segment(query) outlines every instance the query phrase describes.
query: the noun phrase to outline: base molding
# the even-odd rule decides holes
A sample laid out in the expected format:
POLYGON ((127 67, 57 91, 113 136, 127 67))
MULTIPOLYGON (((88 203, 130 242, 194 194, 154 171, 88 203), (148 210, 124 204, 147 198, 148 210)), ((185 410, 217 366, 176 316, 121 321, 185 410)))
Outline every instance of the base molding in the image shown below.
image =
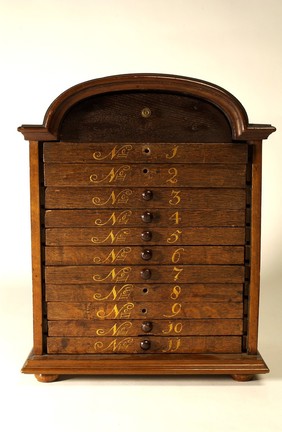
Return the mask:
POLYGON ((235 380, 242 381, 246 381, 251 379, 253 375, 268 373, 269 370, 259 353, 255 355, 243 354, 193 354, 185 355, 181 354, 159 355, 148 354, 140 355, 70 355, 35 355, 31 352, 22 368, 22 372, 28 374, 35 374, 38 380, 44 382, 54 381, 58 375, 151 375, 231 375, 235 380))

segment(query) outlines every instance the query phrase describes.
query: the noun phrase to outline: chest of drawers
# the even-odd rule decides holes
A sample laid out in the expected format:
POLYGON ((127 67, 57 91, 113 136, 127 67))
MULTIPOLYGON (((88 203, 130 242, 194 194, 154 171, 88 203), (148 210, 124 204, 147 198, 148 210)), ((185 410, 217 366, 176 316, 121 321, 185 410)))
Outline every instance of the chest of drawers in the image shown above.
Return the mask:
POLYGON ((30 142, 31 202, 34 328, 34 347, 23 368, 23 373, 33 373, 41 381, 52 381, 63 374, 152 374, 229 374, 238 380, 249 380, 254 374, 269 372, 257 349, 259 300, 261 153, 262 140, 276 129, 269 125, 250 125, 244 109, 237 99, 223 89, 212 84, 188 78, 168 75, 137 74, 111 77, 89 81, 73 87, 58 97, 48 109, 43 124, 38 126, 25 125, 18 128, 30 142))

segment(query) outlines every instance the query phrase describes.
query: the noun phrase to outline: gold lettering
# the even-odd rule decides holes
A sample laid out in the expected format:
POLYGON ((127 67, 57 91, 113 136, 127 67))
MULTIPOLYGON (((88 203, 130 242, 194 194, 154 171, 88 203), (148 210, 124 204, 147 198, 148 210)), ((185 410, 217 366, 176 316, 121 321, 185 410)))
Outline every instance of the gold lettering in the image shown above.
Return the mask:
POLYGON ((181 322, 173 323, 171 322, 166 324, 168 324, 168 329, 161 332, 164 334, 168 334, 173 333, 180 334, 182 332, 183 326, 181 322))
POLYGON ((179 213, 177 210, 176 212, 172 214, 169 218, 169 220, 174 220, 175 222, 173 223, 178 224, 179 224, 179 221, 181 221, 181 216, 180 218, 179 213))
POLYGON ((101 219, 96 219, 95 221, 95 225, 101 226, 109 224, 113 225, 118 224, 127 224, 131 215, 132 215, 132 211, 130 210, 125 210, 120 213, 120 214, 116 216, 116 212, 113 212, 109 218, 104 222, 103 223, 101 219))
POLYGON ((181 292, 181 287, 178 285, 177 285, 173 287, 170 297, 171 299, 176 300, 179 296, 181 292))
POLYGON ((171 244, 177 242, 181 233, 182 233, 182 231, 177 229, 175 232, 170 235, 167 239, 167 243, 171 244))
POLYGON ((169 318, 175 317, 177 315, 181 312, 182 305, 179 303, 174 303, 171 308, 171 315, 168 315, 164 314, 163 316, 169 318))
POLYGON ((97 341, 94 345, 94 347, 95 351, 100 352, 110 351, 115 352, 126 352, 131 344, 134 342, 133 338, 127 338, 125 339, 119 340, 121 339, 115 339, 110 342, 106 347, 102 341, 97 341))
POLYGON ((102 293, 97 292, 93 295, 93 299, 97 301, 114 300, 127 300, 133 290, 133 285, 131 284, 124 284, 126 285, 122 285, 122 287, 117 290, 115 285, 106 296, 102 297, 102 293))
POLYGON ((122 269, 117 272, 115 268, 112 269, 104 278, 100 275, 99 274, 93 275, 93 279, 94 281, 98 281, 100 282, 105 281, 109 278, 114 282, 126 282, 128 278, 131 271, 131 267, 123 267, 122 269))
POLYGON ((114 248, 102 262, 102 259, 99 257, 94 257, 93 259, 94 263, 98 264, 105 263, 113 263, 117 261, 123 261, 126 259, 126 255, 130 253, 131 252, 131 248, 129 247, 125 247, 120 249, 116 252, 114 248))
POLYGON ((169 338, 168 341, 168 345, 167 349, 162 350, 162 352, 176 352, 179 348, 181 344, 181 340, 178 338, 169 338))
POLYGON ((96 334, 99 336, 104 336, 108 335, 115 336, 125 336, 129 333, 128 332, 132 326, 132 323, 129 321, 127 321, 119 325, 116 322, 107 332, 105 329, 101 328, 102 329, 97 329, 96 334))
POLYGON ((117 144, 107 155, 103 156, 102 157, 102 152, 98 151, 93 153, 93 158, 96 160, 103 160, 107 158, 109 158, 112 160, 116 158, 117 159, 126 159, 130 150, 132 150, 132 145, 123 145, 122 147, 118 148, 117 144))
POLYGON ((106 181, 107 179, 109 184, 115 181, 124 181, 126 177, 127 173, 126 172, 131 170, 130 166, 126 165, 124 165, 116 169, 117 168, 112 168, 108 174, 100 179, 97 178, 99 178, 98 174, 92 174, 90 177, 90 182, 97 184, 106 181))
POLYGON ((180 203, 181 201, 181 199, 179 195, 181 191, 177 191, 173 190, 171 192, 172 197, 169 201, 169 204, 172 206, 174 206, 180 203))
POLYGON ((100 197, 96 197, 92 198, 92 203, 97 206, 103 206, 109 203, 113 205, 117 203, 118 204, 127 204, 129 199, 129 197, 132 193, 132 190, 128 189, 124 189, 116 195, 115 191, 112 191, 108 198, 104 202, 100 197))
POLYGON ((167 155, 166 153, 166 159, 172 159, 176 156, 177 152, 179 146, 177 146, 179 145, 175 146, 171 149, 172 153, 170 156, 169 152, 167 155))
POLYGON ((174 272, 175 270, 176 274, 174 277, 174 281, 177 281, 179 277, 179 276, 183 270, 183 268, 174 267, 173 270, 174 272))
POLYGON ((168 169, 168 172, 171 176, 172 177, 165 181, 168 183, 176 184, 178 180, 177 180, 176 176, 177 177, 178 172, 176 168, 172 167, 168 169))
POLYGON ((180 251, 184 251, 184 248, 180 248, 176 249, 172 255, 172 259, 171 257, 172 263, 178 263, 181 257, 180 251))
POLYGON ((127 303, 120 307, 119 309, 119 305, 115 304, 111 310, 109 311, 111 312, 106 313, 106 311, 103 306, 99 310, 96 315, 98 318, 103 320, 106 319, 114 319, 118 318, 129 319, 131 314, 132 309, 134 309, 134 304, 132 303, 127 303))
POLYGON ((128 229, 120 229, 115 235, 113 230, 111 230, 107 236, 103 239, 100 237, 93 237, 91 238, 91 242, 95 244, 104 243, 108 242, 112 244, 115 242, 119 243, 123 243, 126 241, 127 237, 130 233, 130 230, 128 229))

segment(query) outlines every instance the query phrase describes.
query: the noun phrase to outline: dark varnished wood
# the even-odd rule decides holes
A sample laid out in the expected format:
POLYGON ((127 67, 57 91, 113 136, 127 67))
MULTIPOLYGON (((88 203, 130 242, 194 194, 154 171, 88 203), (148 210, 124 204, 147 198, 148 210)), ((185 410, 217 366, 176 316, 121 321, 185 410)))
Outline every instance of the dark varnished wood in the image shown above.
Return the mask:
POLYGON ((257 352, 259 287, 261 163, 261 141, 276 129, 269 125, 250 125, 244 108, 231 94, 213 84, 182 77, 146 74, 104 78, 83 83, 70 89, 55 100, 46 113, 43 126, 23 126, 19 129, 31 143, 31 197, 33 268, 34 349, 22 371, 33 373, 43 382, 53 381, 58 375, 71 373, 154 374, 226 373, 243 382, 256 373, 267 373, 268 369, 257 352))
POLYGON ((248 148, 246 143, 201 143, 201 146, 195 143, 149 143, 135 143, 130 142, 121 144, 111 143, 78 143, 56 142, 47 142, 43 144, 43 158, 45 163, 83 163, 102 164, 109 163, 114 164, 129 163, 171 163, 176 164, 183 163, 184 159, 190 164, 246 164, 248 159, 248 148))
POLYGON ((68 336, 72 337, 83 336, 139 336, 149 335, 172 336, 185 336, 189 335, 210 336, 237 335, 242 335, 243 331, 242 320, 229 318, 227 319, 190 319, 174 320, 160 319, 149 321, 150 325, 150 330, 146 332, 143 329, 143 325, 148 320, 68 320, 48 321, 48 336, 68 336))
MULTIPOLYGON (((224 209, 196 209, 184 208, 160 209, 154 208, 153 213, 151 207, 150 210, 153 214, 154 226, 158 227, 189 227, 193 226, 202 227, 202 226, 219 227, 244 227, 248 210, 243 208, 234 210, 224 209)), ((114 227, 135 227, 140 225, 142 212, 140 209, 96 210, 85 210, 47 210, 45 214, 45 226, 49 228, 52 227, 101 227, 105 226, 114 227)))
POLYGON ((86 209, 131 209, 132 207, 136 209, 165 208, 176 209, 181 208, 194 210, 199 209, 232 210, 245 208, 246 204, 246 189, 193 189, 177 187, 169 188, 150 188, 154 194, 154 199, 147 201, 145 206, 142 196, 145 188, 136 188, 132 189, 129 185, 122 187, 104 188, 94 187, 47 187, 45 191, 45 205, 47 209, 77 209, 81 208, 86 209))
POLYGON ((59 284, 45 284, 45 291, 46 301, 81 302, 88 302, 129 301, 138 302, 163 301, 176 300, 181 301, 185 300, 189 302, 241 302, 243 293, 243 284, 188 284, 182 283, 179 287, 176 283, 156 284, 150 287, 147 283, 137 284, 92 284, 88 285, 82 284, 73 284, 69 285, 59 284))

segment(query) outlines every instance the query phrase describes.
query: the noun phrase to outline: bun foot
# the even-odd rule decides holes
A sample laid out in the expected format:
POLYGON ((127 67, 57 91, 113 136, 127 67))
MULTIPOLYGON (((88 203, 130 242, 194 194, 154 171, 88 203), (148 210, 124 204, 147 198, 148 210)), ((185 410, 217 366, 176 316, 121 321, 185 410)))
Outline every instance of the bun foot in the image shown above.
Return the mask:
POLYGON ((59 375, 42 374, 35 374, 35 378, 40 382, 47 383, 56 381, 58 379, 59 375))
POLYGON ((233 379, 237 381, 244 382, 249 381, 253 379, 254 375, 250 374, 233 374, 235 375, 231 375, 233 379))

